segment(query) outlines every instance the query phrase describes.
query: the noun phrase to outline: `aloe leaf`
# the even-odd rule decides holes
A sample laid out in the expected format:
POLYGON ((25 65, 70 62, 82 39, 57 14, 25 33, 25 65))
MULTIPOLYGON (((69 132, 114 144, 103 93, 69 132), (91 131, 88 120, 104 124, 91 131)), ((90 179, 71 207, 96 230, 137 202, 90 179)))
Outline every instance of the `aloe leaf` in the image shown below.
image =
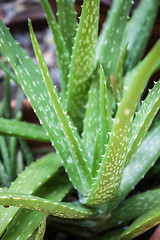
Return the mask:
MULTIPOLYGON (((11 65, 16 73, 21 83, 22 87, 32 106, 45 130, 51 141, 64 163, 64 164, 73 183, 75 188, 76 188, 82 193, 86 193, 88 190, 88 185, 86 182, 87 179, 86 176, 90 178, 86 173, 81 177, 78 171, 77 166, 74 161, 75 157, 69 148, 68 141, 62 130, 62 127, 57 116, 49 94, 47 90, 41 74, 40 73, 39 69, 28 56, 24 55, 24 53, 15 42, 3 23, 0 20, 0 25, 2 30, 0 34, 3 44, 0 45, 1 50, 4 55, 7 55, 11 65), (76 171, 79 174, 75 174, 76 171), (2 32, 5 34, 3 36, 2 32)), ((78 147, 78 152, 85 149, 82 147, 80 142, 80 149, 78 147)), ((79 134, 74 131, 77 137, 80 141, 79 134)), ((60 104, 58 102, 58 106, 62 109, 60 104)), ((66 127, 68 130, 68 122, 66 127)), ((65 115, 62 113, 63 117, 65 115)), ((64 119, 66 120, 66 116, 64 119)), ((44 65, 43 68, 44 71, 44 65)), ((73 136, 73 134, 70 135, 73 136)))
POLYGON ((139 194, 136 195, 127 199, 120 204, 117 209, 116 209, 112 212, 111 217, 109 217, 105 223, 106 227, 105 226, 105 230, 108 229, 115 227, 115 226, 134 219, 144 214, 150 210, 154 209, 154 208, 159 206, 160 190, 160 189, 155 189, 157 190, 153 190, 149 191, 139 194))
POLYGON ((35 37, 31 23, 32 22, 29 22, 29 26, 31 35, 32 42, 34 47, 34 50, 41 68, 43 78, 47 89, 50 96, 51 102, 53 103, 55 114, 56 115, 59 122, 59 124, 64 134, 71 153, 72 159, 69 161, 73 164, 68 166, 66 163, 68 159, 64 159, 64 163, 67 170, 73 183, 77 187, 75 188, 80 189, 80 192, 85 193, 86 190, 89 190, 86 188, 90 188, 92 181, 91 175, 88 168, 87 169, 86 160, 83 158, 86 156, 84 148, 77 132, 72 126, 71 123, 67 117, 67 115, 63 110, 62 106, 56 94, 55 88, 54 87, 46 64, 44 60, 37 41, 35 37), (75 176, 75 171, 74 174, 70 170, 70 166, 75 167, 76 171, 79 176, 79 181, 77 181, 78 177, 76 179, 75 176))
POLYGON ((144 176, 153 165, 160 156, 160 137, 159 139, 160 131, 160 122, 151 130, 150 130, 142 142, 138 150, 130 162, 124 170, 120 187, 117 193, 114 198, 113 198, 107 203, 106 210, 106 214, 113 210, 128 194, 137 184, 144 176))
POLYGON ((82 136, 83 142, 86 147, 90 161, 90 167, 91 169, 93 159, 94 151, 95 140, 96 138, 97 132, 99 128, 99 118, 100 114, 99 103, 99 79, 99 68, 96 68, 96 69, 92 77, 92 82, 88 95, 88 103, 87 101, 85 116, 83 122, 83 129, 82 136))
POLYGON ((58 11, 57 14, 58 18, 58 22, 60 29, 62 35, 69 53, 72 54, 72 48, 74 44, 74 39, 76 34, 77 22, 77 18, 76 16, 77 14, 74 7, 74 0, 64 0, 66 1, 60 0, 56 0, 57 2, 58 11))
POLYGON ((100 124, 100 155, 102 155, 105 153, 106 149, 105 145, 108 143, 109 136, 108 132, 111 132, 112 124, 111 114, 109 111, 108 102, 107 89, 105 77, 104 72, 102 66, 100 68, 100 119, 101 117, 100 124))
POLYGON ((114 4, 113 9, 111 12, 111 16, 108 24, 105 24, 105 27, 103 31, 104 36, 104 40, 102 44, 101 45, 100 54, 99 58, 102 65, 104 69, 105 75, 107 78, 108 84, 109 86, 110 78, 110 77, 112 73, 117 80, 117 73, 120 57, 123 51, 123 47, 121 50, 121 43, 124 30, 128 17, 132 4, 132 0, 127 1, 123 0, 120 1, 116 1, 115 6, 114 4))
POLYGON ((14 81, 20 88, 20 84, 15 74, 1 61, 0 62, 0 67, 10 78, 10 79, 14 80, 14 81))
POLYGON ((11 173, 10 162, 10 158, 8 149, 6 139, 2 136, 0 136, 0 147, 1 153, 3 160, 3 164, 6 172, 9 177, 10 180, 11 178, 11 173))
POLYGON ((140 145, 143 138, 147 132, 160 107, 160 79, 150 91, 148 95, 142 104, 138 112, 137 113, 132 125, 131 131, 131 135, 129 145, 128 153, 127 153, 125 165, 127 165, 132 157, 133 155, 137 150, 140 145))
POLYGON ((58 65, 59 66, 61 83, 62 99, 64 99, 65 101, 66 96, 68 79, 69 67, 70 60, 69 57, 69 53, 66 46, 62 35, 60 31, 60 29, 57 23, 53 13, 49 4, 48 0, 41 0, 41 4, 45 13, 46 18, 51 31, 53 36, 55 47, 58 65))
POLYGON ((10 183, 9 179, 7 175, 3 165, 0 159, 0 185, 4 187, 9 187, 10 183))
POLYGON ((99 96, 100 112, 100 119, 99 130, 96 135, 97 135, 96 140, 94 146, 94 158, 92 168, 92 173, 95 179, 97 172, 101 163, 104 152, 105 153, 109 137, 109 133, 111 132, 112 123, 111 114, 109 111, 108 102, 107 88, 106 83, 104 72, 102 66, 100 66, 100 92, 99 96))
POLYGON ((18 139, 22 150, 24 155, 24 157, 26 161, 27 165, 31 164, 34 160, 33 156, 29 147, 27 143, 24 139, 18 138, 20 139, 18 139))
POLYGON ((43 240, 46 228, 46 222, 45 213, 44 215, 44 220, 38 230, 38 232, 36 236, 35 240, 43 240))
POLYGON ((87 97, 90 84, 90 77, 94 69, 95 61, 95 55, 97 39, 98 31, 99 7, 100 0, 91 1, 93 0, 84 0, 82 9, 82 13, 79 25, 76 36, 73 50, 71 58, 71 63, 69 73, 69 80, 67 96, 67 110, 72 119, 74 123, 80 131, 82 128, 82 121, 84 117, 85 105, 87 101, 87 97))
MULTIPOLYGON (((14 181, 9 189, 11 191, 22 192, 27 194, 31 194, 33 193, 41 186, 52 177, 53 177, 59 167, 61 166, 60 159, 55 153, 53 153, 45 156, 33 163, 22 172, 15 181, 14 181)), ((12 220, 13 218, 19 210, 19 208, 11 207, 7 209, 3 208, 5 207, 0 207, 0 217, 2 221, 1 220, 0 229, 0 236, 2 235, 6 228, 12 220)))
MULTIPOLYGON (((117 72, 117 84, 118 92, 117 97, 118 95, 117 99, 120 100, 121 100, 123 93, 124 82, 123 71, 124 63, 127 50, 127 43, 120 57, 119 64, 117 72)), ((117 102, 119 102, 118 100, 117 102)))
POLYGON ((75 218, 77 219, 82 218, 86 218, 88 217, 96 214, 96 211, 86 208, 79 204, 70 203, 58 202, 54 202, 50 200, 43 198, 38 197, 27 194, 25 194, 14 192, 8 190, 0 189, 0 204, 3 205, 20 207, 32 210, 35 210, 48 213, 48 214, 64 218, 75 218))
MULTIPOLYGON (((7 231, 3 237, 3 240, 7 239, 8 240, 17 239, 19 236, 19 239, 28 239, 36 230, 42 223, 44 219, 44 214, 40 212, 23 209, 21 209, 17 214, 12 222, 9 226, 7 230, 7 231)), ((65 172, 60 171, 57 175, 53 177, 50 181, 45 184, 39 189, 35 192, 35 195, 38 196, 44 197, 47 199, 58 202, 62 200, 65 195, 70 191, 72 187, 68 180, 67 175, 63 173, 65 172)), ((45 214, 45 218, 47 219, 49 214, 45 214)))
POLYGON ((10 120, 2 118, 0 118, 0 134, 12 136, 15 136, 24 138, 32 140, 48 142, 50 142, 49 138, 46 135, 42 127, 38 125, 25 122, 21 122, 16 120, 10 120))
POLYGON ((145 59, 144 58, 143 64, 141 68, 132 82, 128 90, 125 94, 118 109, 112 131, 109 141, 106 153, 105 154, 96 179, 90 192, 88 199, 85 200, 87 204, 95 204, 102 203, 108 200, 114 196, 118 189, 120 184, 124 166, 124 163, 126 155, 129 142, 129 136, 132 123, 133 116, 140 97, 149 78, 153 68, 159 60, 160 52, 160 42, 159 40, 145 59))
POLYGON ((119 0, 113 0, 110 8, 107 13, 107 16, 105 22, 103 23, 101 31, 99 35, 97 44, 96 53, 96 59, 99 59, 101 51, 101 47, 104 43, 105 42, 106 32, 109 27, 110 23, 110 21, 113 21, 112 18, 113 18, 113 14, 112 13, 116 11, 117 7, 117 4, 119 0))
POLYGON ((127 49, 127 53, 125 61, 125 71, 128 71, 134 67, 143 56, 146 47, 149 39, 155 19, 156 18, 160 3, 158 0, 152 0, 154 1, 146 0, 142 0, 138 6, 135 10, 132 17, 128 23, 127 24, 124 32, 123 43, 125 46, 127 42, 128 44, 127 49))
POLYGON ((139 235, 143 233, 160 223, 160 206, 157 207, 149 211, 140 217, 138 218, 121 234, 120 239, 123 240, 129 240, 134 238, 139 235))
POLYGON ((16 177, 16 160, 17 144, 17 139, 15 137, 11 137, 10 140, 10 147, 9 145, 10 153, 10 160, 11 176, 11 180, 13 181, 16 177))

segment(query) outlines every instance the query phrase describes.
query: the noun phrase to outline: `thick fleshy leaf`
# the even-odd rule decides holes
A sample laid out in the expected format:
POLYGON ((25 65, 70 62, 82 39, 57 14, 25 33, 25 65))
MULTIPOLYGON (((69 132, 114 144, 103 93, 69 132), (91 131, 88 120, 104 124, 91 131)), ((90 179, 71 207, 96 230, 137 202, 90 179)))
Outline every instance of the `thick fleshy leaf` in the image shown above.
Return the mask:
POLYGON ((48 0, 41 0, 41 4, 45 13, 46 18, 51 31, 53 36, 55 47, 57 59, 58 64, 60 73, 61 85, 62 99, 65 100, 66 96, 68 79, 69 67, 70 60, 69 57, 69 53, 68 51, 62 35, 59 27, 56 21, 55 17, 49 4, 48 0))
POLYGON ((44 219, 41 225, 38 230, 38 232, 36 236, 35 240, 43 240, 44 238, 45 233, 46 229, 46 218, 44 213, 44 219))
MULTIPOLYGON (((3 240, 8 240, 17 239, 19 236, 19 239, 28 239, 36 230, 41 224, 43 222, 44 218, 44 214, 40 212, 23 209, 21 209, 17 214, 8 228, 7 231, 3 237, 3 240)), ((66 173, 65 175, 63 171, 60 171, 57 175, 53 177, 50 181, 45 184, 39 189, 35 192, 35 195, 38 196, 43 197, 50 200, 58 202, 62 200, 65 195, 71 190, 72 186, 69 182, 66 173)), ((48 215, 49 214, 45 214, 45 218, 47 219, 48 215)))
POLYGON ((103 39, 104 39, 102 44, 101 45, 99 57, 101 63, 104 69, 105 75, 107 77, 108 85, 109 86, 111 73, 112 74, 113 74, 116 80, 117 78, 117 73, 120 57, 123 51, 123 48, 119 48, 121 47, 121 43, 124 30, 128 17, 132 4, 132 0, 124 1, 126 0, 122 0, 118 1, 115 1, 115 4, 113 5, 109 20, 109 23, 104 25, 103 34, 104 35, 103 39))
POLYGON ((143 233, 160 223, 160 206, 157 207, 149 211, 134 221, 127 229, 127 230, 122 233, 120 237, 120 240, 128 240, 133 239, 137 236, 138 236, 143 233))
POLYGON ((150 36, 155 19, 156 18, 160 3, 158 0, 151 0, 153 1, 147 0, 141 0, 139 5, 138 6, 135 10, 130 20, 127 24, 124 32, 123 43, 125 46, 128 42, 127 51, 127 53, 125 61, 125 71, 128 71, 134 67, 142 57, 143 57, 146 46, 150 36))
POLYGON ((83 123, 83 129, 82 136, 83 142, 86 147, 90 161, 90 168, 91 168, 93 160, 94 150, 95 143, 97 132, 99 128, 99 118, 100 114, 99 103, 99 69, 97 68, 94 73, 92 77, 92 82, 88 95, 88 102, 87 102, 85 115, 83 123))
MULTIPOLYGON (((50 95, 47 90, 45 83, 39 69, 28 56, 24 55, 24 53, 14 40, 1 20, 0 22, 0 27, 2 31, 0 31, 0 40, 1 38, 0 48, 3 55, 8 57, 8 59, 18 78, 21 83, 21 85, 33 108, 45 130, 55 148, 61 157, 67 170, 70 177, 75 187, 82 193, 88 192, 88 186, 87 181, 86 175, 89 179, 91 177, 85 173, 83 177, 81 175, 82 171, 78 174, 77 165, 77 160, 75 164, 74 160, 75 160, 77 156, 77 152, 73 157, 73 153, 77 151, 77 147, 72 153, 68 144, 68 140, 64 133, 60 122, 55 111, 50 95), (77 174, 74 173, 77 172, 77 174)), ((78 153, 81 152, 80 157, 81 158, 82 151, 80 149, 84 150, 82 146, 79 148, 78 146, 78 153)), ((62 108, 59 101, 55 100, 62 111, 62 108)), ((43 70, 46 70, 46 66, 43 60, 43 70)), ((65 116, 65 119, 67 124, 66 128, 68 128, 68 121, 65 116)), ((45 76, 49 77, 49 73, 46 71, 45 76)), ((85 163, 83 159, 82 169, 84 167, 85 163)), ((63 111, 62 113, 63 117, 64 115, 63 111)), ((73 138, 76 144, 76 140, 73 138)), ((71 133, 71 138, 73 135, 71 133)))
MULTIPOLYGON (((51 153, 33 163, 20 174, 18 178, 14 181, 9 189, 11 191, 22 192, 27 194, 31 194, 33 193, 52 177, 54 176, 58 169, 58 168, 62 166, 60 160, 60 159, 55 153, 51 153)), ((1 237, 3 233, 8 225, 19 210, 19 208, 11 207, 7 209, 3 208, 5 207, 0 207, 0 217, 1 221, 0 228, 0 235, 1 237)))
POLYGON ((0 133, 1 135, 5 135, 21 137, 27 139, 33 140, 46 142, 50 142, 49 138, 48 137, 45 133, 42 127, 38 125, 25 122, 21 122, 16 120, 10 120, 2 118, 0 118, 0 133))
POLYGON ((65 113, 59 100, 56 94, 55 88, 53 85, 52 80, 50 76, 49 71, 46 64, 44 60, 37 41, 32 28, 31 22, 29 22, 29 26, 31 35, 32 42, 37 59, 39 63, 43 78, 47 89, 50 96, 51 103, 53 104, 54 109, 54 113, 57 118, 59 126, 61 127, 61 131, 62 131, 64 135, 70 151, 72 158, 69 165, 67 164, 66 163, 68 159, 64 159, 64 164, 69 175, 77 189, 80 189, 80 192, 85 193, 86 189, 87 191, 91 185, 92 182, 91 175, 87 167, 85 158, 83 157, 87 157, 85 153, 85 149, 79 136, 76 129, 73 128, 66 113, 65 113), (75 171, 73 175, 70 170, 72 168, 74 167, 76 172, 75 171), (76 180, 75 174, 76 173, 77 177, 77 179, 76 180), (79 181, 77 181, 77 180, 79 176, 79 181))
POLYGON ((142 215, 150 210, 154 209, 154 208, 159 206, 160 193, 160 189, 155 189, 157 190, 153 190, 142 193, 129 198, 127 200, 123 201, 117 209, 113 211, 111 215, 107 220, 105 223, 105 230, 108 229, 115 227, 115 226, 126 222, 134 219, 142 215))
POLYGON ((106 81, 104 73, 102 66, 100 68, 100 159, 102 154, 103 155, 106 151, 106 146, 104 146, 108 143, 109 135, 108 133, 110 133, 112 128, 112 123, 111 112, 109 112, 108 99, 107 92, 107 88, 106 81))
POLYGON ((71 56, 72 52, 72 48, 74 44, 74 39, 76 34, 77 22, 76 12, 74 6, 74 0, 56 0, 57 2, 57 6, 58 10, 57 14, 58 18, 58 22, 60 29, 61 33, 66 44, 66 46, 71 56))
POLYGON ((71 58, 71 61, 69 73, 69 81, 67 97, 67 110, 72 119, 74 123, 78 128, 80 130, 82 130, 82 121, 84 117, 85 109, 85 105, 87 101, 88 92, 91 80, 90 77, 94 69, 95 61, 95 55, 97 39, 98 31, 99 7, 100 0, 91 1, 93 0, 84 0, 82 9, 82 13, 81 17, 75 40, 75 42, 71 58))
POLYGON ((58 217, 67 218, 72 218, 77 219, 82 218, 86 218, 90 216, 98 214, 96 212, 96 211, 86 208, 79 204, 59 202, 54 202, 50 200, 43 198, 38 197, 27 194, 25 194, 14 192, 8 190, 0 189, 0 205, 9 206, 14 206, 28 209, 33 210, 35 210, 47 213, 58 217))
POLYGON ((128 153, 127 153, 125 165, 127 165, 132 157, 133 155, 137 150, 140 145, 143 138, 147 132, 158 111, 160 107, 160 79, 155 85, 146 98, 142 104, 138 112, 137 113, 132 125, 128 153))
POLYGON ((93 185, 93 187, 86 202, 88 204, 95 204, 102 203, 111 198, 115 194, 118 189, 120 184, 124 166, 125 159, 129 142, 129 138, 132 121, 136 107, 139 101, 140 97, 151 74, 152 70, 159 60, 160 56, 160 41, 159 40, 152 50, 144 60, 139 71, 132 82, 128 90, 123 97, 123 98, 117 112, 109 141, 108 146, 98 173, 97 178, 93 185))
POLYGON ((106 208, 106 214, 113 210, 128 194, 139 182, 154 164, 156 161, 160 156, 160 137, 159 139, 160 131, 160 121, 153 129, 149 131, 149 132, 144 139, 138 150, 130 162, 124 170, 122 179, 120 187, 117 193, 114 198, 113 198, 107 203, 106 208))

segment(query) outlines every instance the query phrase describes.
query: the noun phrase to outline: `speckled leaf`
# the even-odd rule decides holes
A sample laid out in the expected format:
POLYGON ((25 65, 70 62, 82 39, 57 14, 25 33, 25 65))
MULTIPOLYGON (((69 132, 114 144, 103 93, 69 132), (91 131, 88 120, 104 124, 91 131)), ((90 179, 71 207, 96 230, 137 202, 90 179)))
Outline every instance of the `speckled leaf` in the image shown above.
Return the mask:
POLYGON ((45 13, 45 14, 47 21, 52 33, 54 41, 56 53, 58 65, 59 66, 61 85, 62 99, 65 100, 66 96, 68 79, 69 67, 70 60, 69 57, 69 53, 60 30, 53 13, 48 1, 49 0, 41 0, 41 4, 45 13))
MULTIPOLYGON (((33 108, 50 139, 55 148, 61 157, 67 170, 69 175, 72 180, 75 187, 82 193, 86 193, 88 191, 87 178, 85 177, 90 177, 89 175, 87 176, 86 174, 81 178, 80 174, 75 174, 75 172, 78 172, 77 167, 74 161, 77 155, 73 155, 69 147, 67 138, 65 136, 58 118, 57 117, 50 95, 47 90, 45 83, 39 69, 28 56, 24 55, 24 53, 21 49, 15 42, 11 35, 9 34, 8 30, 0 20, 0 29, 1 27, 0 36, 1 41, 0 44, 0 48, 4 56, 7 56, 8 59, 20 82, 23 90, 28 98, 33 108)), ((49 73, 47 71, 44 75, 48 77, 49 73)), ((43 69, 46 69, 44 64, 43 69)), ((59 107, 61 105, 58 103, 59 107)), ((78 153, 80 151, 78 148, 78 153)), ((82 162, 84 161, 82 158, 82 162)), ((82 149, 83 147, 79 148, 82 149)))
MULTIPOLYGON (((28 239, 36 230, 40 225, 43 221, 44 217, 44 214, 40 212, 23 209, 21 209, 17 214, 12 222, 9 226, 7 230, 7 231, 2 239, 4 240, 8 240, 17 239, 19 236, 19 239, 28 239)), ((64 196, 70 191, 72 187, 68 180, 67 176, 61 170, 57 175, 53 177, 50 181, 45 184, 39 189, 35 192, 36 197, 37 196, 44 197, 47 199, 58 202, 61 201, 64 196)), ((45 218, 47 219, 48 215, 49 214, 45 214, 45 218)))
POLYGON ((104 73, 102 66, 100 66, 100 156, 104 154, 106 151, 106 146, 104 146, 108 143, 109 135, 108 133, 110 133, 112 128, 112 122, 111 113, 107 110, 109 109, 108 105, 108 101, 107 90, 106 81, 104 73))
POLYGON ((86 147, 90 161, 89 160, 90 168, 91 168, 93 160, 94 150, 95 141, 98 129, 99 129, 99 118, 100 114, 99 103, 99 69, 97 68, 92 77, 92 82, 88 95, 88 102, 87 102, 85 115, 83 123, 83 129, 82 136, 83 142, 86 147))
POLYGON ((160 2, 159 0, 151 0, 153 1, 147 0, 141 0, 139 5, 138 6, 135 10, 132 17, 128 23, 127 24, 124 32, 123 43, 125 46, 127 42, 128 44, 127 49, 127 53, 125 61, 125 71, 127 71, 134 67, 142 57, 143 57, 146 46, 149 39, 156 16, 159 8, 160 2))
POLYGON ((58 22, 60 29, 61 33, 66 44, 66 46, 71 56, 72 51, 72 48, 74 44, 74 39, 76 34, 77 20, 77 14, 74 7, 74 0, 56 0, 57 2, 58 11, 57 14, 58 18, 58 22))
POLYGON ((38 125, 25 122, 21 122, 16 120, 10 120, 2 118, 0 118, 0 133, 1 135, 5 135, 21 137, 27 139, 39 141, 50 142, 49 138, 46 135, 42 127, 38 125))
POLYGON ((99 0, 84 0, 82 9, 82 13, 79 25, 71 58, 71 63, 69 73, 69 81, 67 99, 67 110, 72 119, 74 123, 80 131, 82 128, 82 121, 84 117, 85 107, 86 102, 89 88, 90 84, 90 77, 93 71, 95 62, 95 55, 97 39, 98 31, 99 7, 99 0))
MULTIPOLYGON (((73 183, 76 187, 76 188, 80 190, 81 193, 85 193, 90 187, 92 182, 91 175, 88 168, 87 169, 86 160, 87 154, 80 138, 77 132, 77 131, 72 125, 67 115, 63 110, 62 106, 56 94, 55 88, 53 85, 52 80, 50 76, 49 71, 43 57, 37 41, 32 28, 31 22, 29 22, 29 27, 31 35, 32 42, 36 56, 40 66, 43 78, 44 81, 47 89, 50 96, 51 103, 53 104, 55 113, 54 113, 58 120, 58 123, 64 135, 69 148, 70 154, 72 158, 69 163, 70 163, 68 166, 68 159, 63 158, 65 167, 73 183), (71 167, 73 169, 70 171, 71 167), (74 173, 72 172, 73 170, 74 168, 74 173), (76 172, 76 177, 75 175, 76 172)), ((52 132, 50 129, 50 134, 52 134, 52 132)))
POLYGON ((109 87, 110 77, 112 73, 117 80, 117 73, 120 57, 123 51, 123 48, 121 48, 121 43, 124 30, 128 17, 132 4, 132 0, 127 0, 129 1, 123 0, 119 0, 121 1, 116 1, 116 2, 113 9, 111 13, 111 16, 108 24, 105 25, 106 28, 103 31, 104 36, 104 40, 101 46, 100 54, 99 58, 102 65, 104 69, 105 75, 107 77, 108 85, 109 87))
MULTIPOLYGON (((53 177, 56 172, 61 165, 60 160, 60 159, 55 153, 51 153, 33 163, 20 174, 18 178, 14 181, 9 189, 11 191, 22 192, 27 194, 31 194, 33 193, 41 186, 52 177, 53 177)), ((5 207, 0 207, 0 217, 1 221, 0 228, 0 236, 2 235, 8 225, 12 220, 16 213, 18 212, 19 208, 11 207, 7 209, 3 208, 5 207)))
POLYGON ((120 187, 115 197, 110 200, 107 205, 107 209, 106 214, 113 210, 128 194, 137 184, 144 176, 153 165, 160 156, 160 137, 159 139, 160 133, 160 122, 151 130, 150 130, 144 139, 138 150, 130 162, 124 170, 120 187))
POLYGON ((112 18, 113 18, 113 14, 112 13, 116 11, 118 2, 120 0, 113 0, 109 10, 108 10, 106 19, 102 26, 102 28, 99 35, 97 44, 96 53, 96 59, 99 59, 100 58, 101 50, 101 46, 104 44, 106 35, 106 31, 109 27, 110 25, 110 21, 113 21, 112 18))
POLYGON ((147 132, 158 111, 160 107, 160 79, 155 85, 146 98, 142 104, 138 112, 137 113, 132 125, 128 152, 127 153, 125 165, 127 165, 135 152, 136 152, 138 148, 141 143, 143 138, 147 132))
POLYGON ((139 99, 151 74, 152 70, 159 60, 160 56, 160 41, 158 41, 146 58, 144 60, 139 71, 134 79, 131 84, 128 90, 125 94, 118 109, 115 119, 112 131, 109 141, 108 146, 98 173, 96 181, 94 182, 92 190, 90 192, 88 199, 85 200, 87 204, 97 204, 102 203, 109 199, 113 197, 117 191, 120 184, 124 166, 124 163, 126 155, 129 142, 129 138, 132 121, 136 107, 139 101, 139 99))
POLYGON ((149 211, 137 219, 128 227, 126 231, 121 234, 120 239, 123 240, 128 240, 133 239, 137 236, 138 236, 143 233, 160 223, 160 206, 157 207, 149 211))
POLYGON ((96 138, 94 146, 94 159, 92 167, 92 172, 95 179, 98 170, 102 160, 103 155, 106 151, 106 149, 109 137, 109 133, 111 132, 112 124, 111 114, 108 109, 108 102, 107 89, 106 82, 103 69, 101 65, 100 67, 100 85, 99 104, 100 111, 99 120, 99 128, 96 135, 95 134, 96 138))
POLYGON ((115 227, 115 226, 134 219, 144 214, 150 210, 154 209, 154 208, 159 206, 160 193, 160 189, 155 189, 157 190, 153 190, 142 193, 129 198, 127 200, 123 201, 117 209, 112 212, 111 217, 109 217, 105 223, 105 230, 115 227))
POLYGON ((47 213, 54 216, 65 218, 72 218, 77 219, 86 218, 90 216, 98 214, 96 212, 96 211, 86 208, 81 205, 77 203, 77 204, 65 202, 54 202, 50 200, 43 198, 38 197, 27 194, 25 194, 14 192, 7 190, 5 190, 1 188, 0 191, 0 205, 6 205, 19 207, 28 209, 33 210, 35 210, 47 213))

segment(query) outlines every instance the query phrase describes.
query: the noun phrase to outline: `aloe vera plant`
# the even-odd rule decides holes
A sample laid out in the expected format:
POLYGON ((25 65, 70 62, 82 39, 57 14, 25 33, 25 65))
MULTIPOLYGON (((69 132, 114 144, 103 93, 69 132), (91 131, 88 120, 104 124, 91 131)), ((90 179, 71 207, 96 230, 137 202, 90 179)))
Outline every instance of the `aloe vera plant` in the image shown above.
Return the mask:
MULTIPOLYGON (((47 0, 40 0, 53 36, 60 73, 61 91, 60 93, 53 84, 51 77, 34 32, 31 20, 28 22, 33 48, 38 61, 38 67, 13 38, 5 25, 0 19, 0 52, 3 58, 0 64, 8 79, 13 79, 20 89, 24 92, 40 122, 41 126, 21 121, 18 117, 13 119, 8 115, 0 115, 0 144, 1 154, 3 158, 0 162, 0 206, 0 236, 2 240, 15 239, 47 239, 46 228, 50 225, 58 226, 60 230, 81 236, 102 239, 132 239, 160 223, 160 205, 158 200, 160 195, 158 184, 150 186, 147 180, 146 173, 154 166, 159 166, 158 158, 160 157, 160 121, 157 115, 160 107, 160 80, 156 81, 145 98, 141 102, 143 93, 151 76, 160 68, 160 39, 153 47, 147 55, 142 59, 147 42, 160 4, 158 0, 148 1, 142 0, 134 12, 131 18, 129 18, 131 8, 134 3, 130 0, 114 0, 99 36, 98 31, 100 0, 84 0, 81 14, 78 23, 74 6, 74 0, 57 0, 58 12, 58 23, 47 0), (48 142, 54 146, 55 152, 48 154, 29 165, 32 161, 28 159, 28 166, 10 185, 8 179, 13 180, 15 147, 12 147, 11 158, 7 154, 6 139, 11 138, 11 146, 15 146, 18 137, 21 147, 27 149, 25 139, 48 142), (149 186, 147 192, 138 184, 142 179, 149 186), (78 195, 74 201, 69 202, 66 197, 73 200, 73 187, 78 195), (13 71, 8 68, 5 62, 9 63, 13 71), (139 36, 140 31, 146 33, 139 36), (135 188, 135 194, 131 191, 135 188)), ((154 173, 152 169, 150 177, 154 180, 154 173)))

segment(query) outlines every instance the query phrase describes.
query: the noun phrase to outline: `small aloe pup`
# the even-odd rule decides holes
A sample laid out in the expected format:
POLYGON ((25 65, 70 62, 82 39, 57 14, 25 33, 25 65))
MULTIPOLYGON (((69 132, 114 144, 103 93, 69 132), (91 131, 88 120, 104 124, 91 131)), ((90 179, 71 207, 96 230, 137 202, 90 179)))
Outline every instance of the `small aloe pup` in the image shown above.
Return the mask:
POLYGON ((37 41, 30 19, 29 28, 32 43, 38 62, 38 67, 12 37, 9 31, 0 19, 0 52, 4 59, 12 67, 13 72, 1 61, 0 67, 13 79, 26 95, 42 126, 19 121, 0 118, 0 134, 46 142, 51 142, 56 152, 47 154, 27 167, 8 188, 2 187, 0 191, 0 234, 1 240, 18 239, 50 239, 47 234, 53 234, 45 227, 51 224, 66 232, 77 235, 81 238, 124 240, 132 239, 160 223, 160 204, 158 200, 160 196, 160 190, 155 179, 160 171, 159 159, 160 155, 160 124, 158 112, 160 107, 160 80, 156 81, 142 102, 143 93, 149 79, 160 67, 160 40, 156 43, 148 54, 142 59, 160 3, 159 0, 142 0, 129 19, 131 8, 134 3, 130 0, 114 0, 100 34, 98 37, 99 10, 100 0, 83 0, 82 12, 78 23, 73 0, 57 0, 58 14, 58 23, 54 16, 47 0, 41 0, 41 4, 45 13, 48 24, 53 35, 58 65, 60 73, 61 91, 60 93, 53 84, 51 77, 37 41), (77 200, 71 202, 65 201, 67 195, 72 196, 71 188, 74 188, 78 194, 77 200))

